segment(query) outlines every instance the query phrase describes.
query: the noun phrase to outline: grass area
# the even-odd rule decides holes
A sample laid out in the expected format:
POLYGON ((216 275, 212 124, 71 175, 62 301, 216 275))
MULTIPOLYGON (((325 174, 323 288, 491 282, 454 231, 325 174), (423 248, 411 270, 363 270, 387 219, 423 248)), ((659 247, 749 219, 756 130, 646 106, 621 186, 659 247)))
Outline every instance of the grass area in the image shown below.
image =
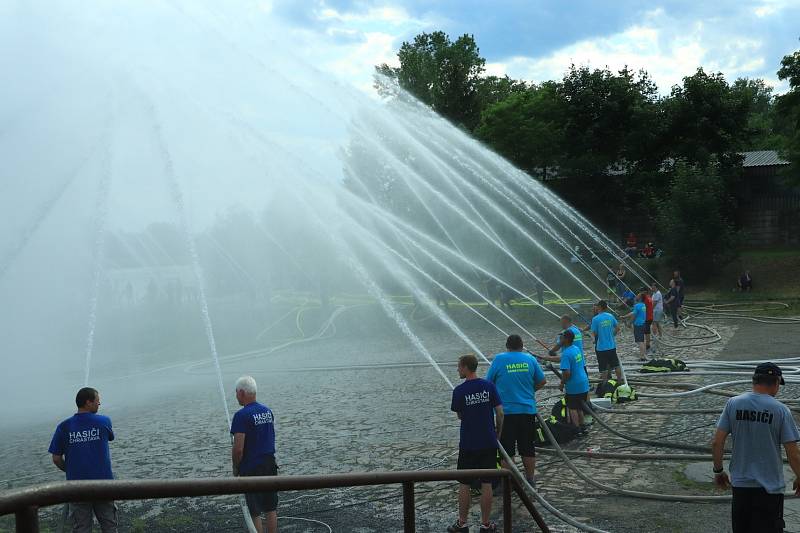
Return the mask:
POLYGON ((690 276, 687 272, 687 293, 693 299, 746 302, 764 300, 778 300, 788 302, 794 307, 800 306, 800 247, 743 250, 739 258, 726 267, 721 274, 701 287, 692 287, 690 276), (734 290, 739 276, 745 269, 750 270, 753 280, 753 290, 748 293, 741 293, 734 290))

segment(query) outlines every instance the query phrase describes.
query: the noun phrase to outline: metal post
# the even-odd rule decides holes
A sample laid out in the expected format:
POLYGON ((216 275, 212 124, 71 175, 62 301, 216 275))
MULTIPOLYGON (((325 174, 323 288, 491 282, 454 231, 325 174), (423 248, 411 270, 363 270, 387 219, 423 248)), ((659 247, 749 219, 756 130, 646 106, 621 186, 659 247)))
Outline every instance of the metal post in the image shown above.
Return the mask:
POLYGON ((15 515, 16 529, 16 533, 39 533, 38 507, 32 506, 28 506, 16 511, 15 515))
POLYGON ((503 523, 504 533, 512 533, 512 518, 511 495, 511 482, 510 475, 508 475, 503 477, 502 481, 503 491, 503 523))
POLYGON ((415 482, 407 481, 403 483, 403 498, 404 520, 404 533, 415 533, 415 506, 414 483, 415 482))

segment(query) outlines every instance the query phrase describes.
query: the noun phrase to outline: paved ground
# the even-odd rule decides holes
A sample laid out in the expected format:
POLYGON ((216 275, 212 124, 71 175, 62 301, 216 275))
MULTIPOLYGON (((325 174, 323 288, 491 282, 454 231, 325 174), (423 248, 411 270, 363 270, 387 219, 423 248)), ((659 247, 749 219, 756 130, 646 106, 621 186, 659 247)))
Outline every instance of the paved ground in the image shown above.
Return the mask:
MULTIPOLYGON (((328 342, 317 355, 307 346, 293 355, 291 367, 274 368, 268 358, 243 359, 226 364, 226 379, 232 380, 245 368, 269 383, 274 408, 281 416, 282 451, 278 458, 284 474, 426 468, 454 468, 458 425, 445 407, 450 396, 440 377, 428 367, 380 367, 328 372, 319 369, 334 362, 342 363, 353 346, 328 342)), ((227 436, 219 427, 219 401, 211 380, 201 393, 180 391, 160 400, 158 410, 133 407, 113 413, 120 438, 114 446, 115 467, 120 477, 222 476, 227 474, 227 436)), ((671 503, 612 496, 581 481, 557 459, 540 453, 537 474, 540 491, 554 506, 601 529, 618 532, 667 531, 683 532, 730 531, 728 504, 671 503)), ((364 533, 402 530, 400 490, 395 486, 281 494, 281 531, 340 531, 364 533)), ((723 340, 700 348, 690 346, 710 334, 693 328, 675 332, 666 353, 686 359, 749 359, 755 357, 789 355, 800 326, 766 326, 749 322, 709 321, 723 340)), ((122 503, 123 531, 241 531, 241 520, 236 498, 222 497, 204 499, 122 503)), ((696 460, 662 461, 575 459, 575 464, 593 479, 616 487, 671 494, 722 494, 706 482, 693 479, 686 466, 702 471, 696 460)), ((50 423, 0 435, 0 471, 6 487, 59 478, 42 451, 53 427, 50 423)), ((706 444, 712 436, 716 415, 657 414, 653 415, 617 414, 604 417, 627 434, 659 440, 706 444)), ((418 486, 418 531, 442 531, 455 515, 455 486, 451 482, 418 486)), ((612 435, 595 425, 590 434, 570 443, 566 448, 638 453, 685 453, 677 450, 640 445, 612 435)), ((724 396, 698 395, 668 399, 642 398, 629 408, 720 408, 724 405, 724 396)), ((386 343, 371 346, 381 357, 365 353, 362 360, 348 360, 348 364, 405 361, 405 350, 386 343)), ((636 375, 630 329, 622 331, 622 351, 632 378, 636 375)), ((522 507, 515 503, 515 531, 533 531, 533 524, 522 507)), ((794 501, 787 505, 788 531, 800 531, 800 521, 794 501)), ((666 378, 683 382, 708 383, 726 376, 683 376, 666 378)), ((547 411, 554 398, 556 389, 546 389, 539 398, 547 411)), ((478 332, 475 337, 488 346, 496 343, 496 333, 478 332)), ((200 385, 211 378, 196 367, 188 375, 200 385)), ((573 531, 548 514, 544 515, 555 531, 573 531)), ((44 512, 45 528, 57 525, 57 511, 44 512)), ((783 395, 800 398, 800 387, 788 386, 783 395)), ((665 389, 639 387, 640 392, 669 392, 665 389)), ((10 527, 10 521, 0 521, 0 532, 10 527)), ((413 353, 407 361, 419 361, 413 353)))

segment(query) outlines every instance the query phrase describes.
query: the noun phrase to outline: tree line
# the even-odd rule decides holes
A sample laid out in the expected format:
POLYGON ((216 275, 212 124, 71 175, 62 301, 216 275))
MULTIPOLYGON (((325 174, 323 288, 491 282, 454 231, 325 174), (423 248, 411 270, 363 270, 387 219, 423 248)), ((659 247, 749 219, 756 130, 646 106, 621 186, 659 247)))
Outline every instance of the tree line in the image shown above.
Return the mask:
POLYGON ((762 79, 738 78, 731 83, 720 73, 706 72, 701 66, 663 96, 647 71, 624 68, 618 71, 570 65, 562 79, 536 83, 485 74, 485 61, 472 35, 463 35, 454 40, 442 31, 417 35, 412 41, 403 43, 398 52, 399 66, 377 65, 376 87, 381 94, 390 94, 392 81, 534 177, 545 181, 555 192, 607 229, 649 226, 674 261, 712 272, 734 258, 737 246, 737 206, 741 198, 742 150, 776 150, 793 163, 787 180, 797 180, 800 159, 800 50, 781 59, 777 78, 788 81, 790 91, 778 96, 762 79))

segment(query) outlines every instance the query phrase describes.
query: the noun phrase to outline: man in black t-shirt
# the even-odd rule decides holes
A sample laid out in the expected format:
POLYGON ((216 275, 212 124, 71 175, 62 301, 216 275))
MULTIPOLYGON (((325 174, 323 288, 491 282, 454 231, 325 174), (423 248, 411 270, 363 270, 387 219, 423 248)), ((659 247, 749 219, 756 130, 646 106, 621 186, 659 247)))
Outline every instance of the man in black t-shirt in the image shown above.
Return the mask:
MULTIPOLYGON (((451 410, 456 412, 461 422, 457 469, 496 469, 497 459, 497 438, 502 430, 504 414, 501 400, 494 383, 480 378, 475 374, 479 363, 474 355, 470 354, 459 357, 458 368, 459 376, 466 381, 453 389, 451 410)), ((470 480, 459 480, 459 515, 456 521, 446 529, 450 533, 468 533, 467 520, 471 501, 470 480)), ((481 479, 481 498, 480 503, 482 519, 479 532, 490 533, 496 531, 496 525, 490 521, 492 501, 492 485, 490 479, 481 479)))
POLYGON ((664 305, 670 314, 675 328, 678 328, 678 311, 680 299, 680 294, 678 288, 677 288, 675 279, 670 281, 670 289, 665 298, 664 305))

